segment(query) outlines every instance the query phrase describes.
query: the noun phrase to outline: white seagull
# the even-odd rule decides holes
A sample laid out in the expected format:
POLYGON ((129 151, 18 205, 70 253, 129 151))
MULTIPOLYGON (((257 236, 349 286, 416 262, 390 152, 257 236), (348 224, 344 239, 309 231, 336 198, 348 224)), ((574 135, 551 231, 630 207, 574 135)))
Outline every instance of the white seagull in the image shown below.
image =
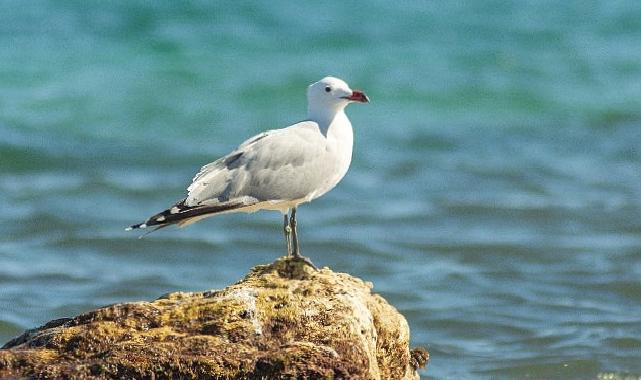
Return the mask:
POLYGON ((351 162, 353 141, 352 126, 344 111, 347 105, 353 102, 368 103, 369 99, 363 92, 351 89, 343 80, 329 76, 310 85, 307 90, 308 106, 308 119, 284 128, 266 131, 247 140, 227 155, 202 167, 187 190, 187 197, 166 210, 152 216, 143 223, 130 226, 127 230, 157 227, 152 231, 174 224, 182 227, 214 215, 235 212, 254 212, 260 210, 280 211, 284 216, 284 232, 289 256, 313 265, 309 260, 300 254, 296 228, 296 210, 299 205, 313 200, 330 191, 345 175, 351 162))

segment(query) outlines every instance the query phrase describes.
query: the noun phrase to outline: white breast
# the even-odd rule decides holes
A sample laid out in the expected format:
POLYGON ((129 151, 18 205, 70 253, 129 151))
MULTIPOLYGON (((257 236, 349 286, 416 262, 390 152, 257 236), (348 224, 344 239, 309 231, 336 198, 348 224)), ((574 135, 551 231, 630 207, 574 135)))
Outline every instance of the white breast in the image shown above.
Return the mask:
POLYGON ((326 185, 311 194, 307 197, 308 201, 319 197, 334 188, 346 174, 351 163, 353 144, 353 132, 351 123, 344 112, 339 112, 333 121, 329 126, 326 133, 326 146, 328 159, 334 161, 332 176, 327 178, 326 185))

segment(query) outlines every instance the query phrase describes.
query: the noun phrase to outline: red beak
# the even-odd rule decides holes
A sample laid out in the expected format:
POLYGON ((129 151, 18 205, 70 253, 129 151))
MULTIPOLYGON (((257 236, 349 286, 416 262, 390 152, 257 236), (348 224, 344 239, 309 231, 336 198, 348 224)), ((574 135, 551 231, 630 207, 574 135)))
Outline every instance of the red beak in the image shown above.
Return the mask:
POLYGON ((349 100, 363 103, 367 103, 370 101, 367 95, 361 91, 355 90, 354 89, 351 96, 345 96, 344 98, 349 100))

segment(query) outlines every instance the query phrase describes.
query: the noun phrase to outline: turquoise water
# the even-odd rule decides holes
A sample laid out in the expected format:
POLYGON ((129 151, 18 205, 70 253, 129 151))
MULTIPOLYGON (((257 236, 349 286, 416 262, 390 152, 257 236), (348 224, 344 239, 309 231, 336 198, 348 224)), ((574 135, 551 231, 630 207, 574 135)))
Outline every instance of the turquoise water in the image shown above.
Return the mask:
POLYGON ((348 175, 334 191, 299 210, 302 251, 320 265, 365 278, 409 319, 413 344, 428 347, 432 360, 423 378, 638 379, 641 369, 641 1, 553 1, 405 2, 337 2, 303 6, 288 2, 218 7, 202 2, 35 2, 3 1, 0 18, 0 344, 27 328, 114 302, 153 299, 169 291, 220 288, 238 280, 253 266, 284 254, 279 214, 266 213, 217 217, 182 230, 167 229, 141 240, 122 229, 179 200, 197 169, 263 129, 285 126, 305 117, 305 86, 328 73, 366 91, 373 103, 348 108, 355 131, 354 161, 348 175))

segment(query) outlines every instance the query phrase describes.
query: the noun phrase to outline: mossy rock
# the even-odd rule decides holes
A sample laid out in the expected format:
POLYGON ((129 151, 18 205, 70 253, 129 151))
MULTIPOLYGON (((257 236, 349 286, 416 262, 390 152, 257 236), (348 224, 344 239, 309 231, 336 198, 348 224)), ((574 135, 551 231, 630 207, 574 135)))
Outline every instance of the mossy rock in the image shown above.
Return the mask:
POLYGON ((334 272, 326 268, 317 271, 299 261, 282 258, 271 264, 256 267, 241 281, 222 290, 189 293, 181 292, 167 294, 155 301, 118 304, 94 310, 71 319, 55 320, 11 340, 0 351, 0 378, 118 378, 159 379, 164 378, 187 379, 418 379, 416 368, 424 366, 429 357, 423 349, 409 351, 409 329, 405 318, 381 297, 371 293, 372 285, 347 274, 334 272))

